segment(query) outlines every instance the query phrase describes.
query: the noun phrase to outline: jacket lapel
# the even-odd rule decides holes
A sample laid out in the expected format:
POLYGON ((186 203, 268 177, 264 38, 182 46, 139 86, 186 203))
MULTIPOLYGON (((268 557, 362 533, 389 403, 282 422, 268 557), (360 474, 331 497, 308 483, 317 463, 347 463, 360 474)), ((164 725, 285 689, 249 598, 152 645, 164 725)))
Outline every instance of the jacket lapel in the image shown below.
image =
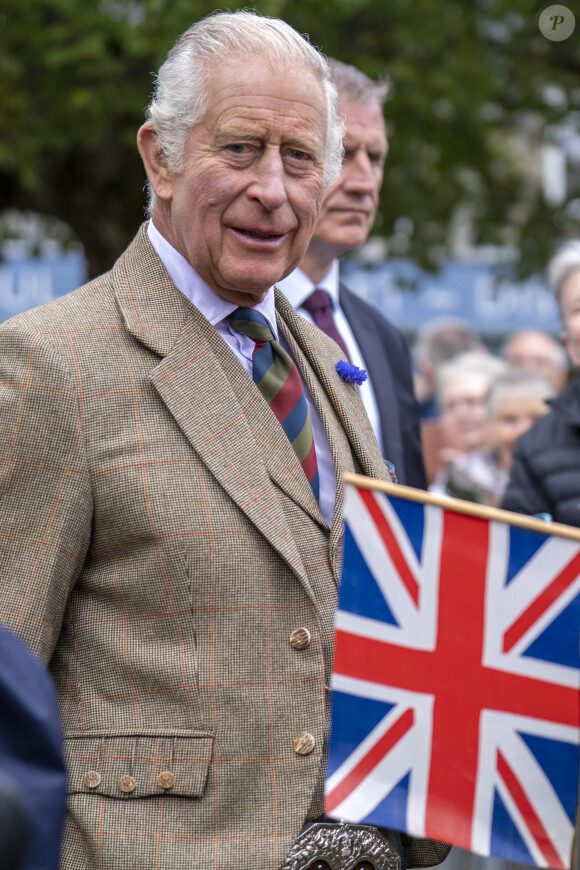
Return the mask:
POLYGON ((400 410, 392 372, 393 368, 384 342, 377 331, 376 322, 372 320, 361 306, 353 305, 353 297, 341 283, 340 288, 340 304, 345 313, 369 371, 377 401, 384 451, 390 461, 397 467, 403 467, 403 446, 401 442, 401 433, 400 410))
MULTIPOLYGON (((157 392, 200 458, 226 492, 295 572, 310 591, 310 585, 296 545, 290 533, 274 486, 262 462, 255 461, 270 441, 273 429, 275 443, 279 425, 257 389, 237 359, 213 327, 172 283, 142 229, 133 244, 115 266, 113 274, 118 302, 128 331, 162 359, 150 372, 150 378, 157 392), (277 425, 270 427, 266 418, 254 408, 261 401, 277 425)), ((281 446, 295 456, 285 435, 281 446)), ((280 445, 273 443, 271 464, 274 465, 274 452, 280 445)))
POLYGON ((359 464, 363 474, 385 478, 385 465, 356 386, 343 380, 336 371, 336 364, 342 357, 340 350, 332 341, 298 314, 281 291, 276 288, 276 307, 280 323, 297 361, 306 360, 307 364, 302 366, 302 372, 319 410, 331 407, 336 417, 336 422, 327 432, 330 438, 336 437, 337 428, 345 434, 351 449, 359 464), (326 406, 321 403, 321 389, 325 399, 326 406))
MULTIPOLYGON (((172 283, 142 228, 133 243, 113 269, 115 291, 127 331, 162 359, 149 375, 156 390, 192 446, 218 482, 310 590, 308 578, 295 543, 289 530, 277 492, 278 486, 321 526, 325 524, 294 451, 259 391, 215 329, 172 283), (265 461, 255 462, 259 454, 265 461)), ((280 325, 306 381, 326 431, 335 466, 337 481, 335 511, 330 543, 333 561, 337 560, 342 526, 343 472, 356 470, 370 476, 389 479, 356 387, 343 381, 334 368, 339 357, 332 342, 298 315, 283 294, 276 289, 276 307, 280 325)))
POLYGON ((382 479, 390 479, 356 386, 345 382, 338 374, 335 367, 338 360, 342 358, 339 348, 327 337, 298 314, 281 291, 276 288, 276 307, 280 326, 289 344, 315 402, 327 435, 336 473, 336 499, 330 542, 333 565, 339 560, 339 549, 342 539, 343 474, 347 471, 354 471, 382 479))

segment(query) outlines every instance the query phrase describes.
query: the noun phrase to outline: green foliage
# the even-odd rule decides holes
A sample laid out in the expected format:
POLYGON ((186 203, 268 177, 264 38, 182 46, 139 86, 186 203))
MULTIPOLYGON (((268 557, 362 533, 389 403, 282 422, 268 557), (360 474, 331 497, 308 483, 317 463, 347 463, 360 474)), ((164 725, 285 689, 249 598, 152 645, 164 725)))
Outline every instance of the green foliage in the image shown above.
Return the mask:
MULTIPOLYGON (((580 116, 580 19, 574 34, 565 42, 550 42, 540 34, 536 21, 545 5, 528 0, 412 0, 262 0, 255 5, 259 12, 284 18, 328 54, 355 64, 372 76, 388 73, 393 86, 386 110, 391 142, 377 231, 391 239, 391 248, 433 266, 448 250, 449 228, 459 203, 469 204, 478 243, 511 243, 520 254, 519 271, 524 274, 543 269, 558 242, 580 231, 579 189, 570 191, 570 201, 554 209, 544 201, 541 186, 531 182, 525 149, 537 149, 561 121, 580 116)), ((84 246, 92 274, 107 269, 132 236, 143 216, 145 178, 134 140, 153 86, 153 75, 179 33, 214 7, 200 0, 5 0, 0 10, 0 207, 27 209, 55 216, 71 225, 84 246)), ((230 3, 227 8, 242 8, 245 4, 230 3)))

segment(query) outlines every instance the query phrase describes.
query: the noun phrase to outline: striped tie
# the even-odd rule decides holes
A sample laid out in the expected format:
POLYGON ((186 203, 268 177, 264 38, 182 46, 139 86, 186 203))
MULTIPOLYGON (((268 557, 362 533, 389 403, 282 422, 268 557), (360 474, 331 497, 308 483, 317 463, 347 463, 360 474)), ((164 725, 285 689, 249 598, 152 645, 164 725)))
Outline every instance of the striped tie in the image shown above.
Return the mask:
POLYGON ((251 338, 254 342, 252 377, 264 397, 282 426, 299 459, 317 500, 319 496, 319 481, 317 461, 309 411, 298 369, 290 356, 274 338, 265 318, 254 309, 238 308, 228 318, 233 329, 251 338))

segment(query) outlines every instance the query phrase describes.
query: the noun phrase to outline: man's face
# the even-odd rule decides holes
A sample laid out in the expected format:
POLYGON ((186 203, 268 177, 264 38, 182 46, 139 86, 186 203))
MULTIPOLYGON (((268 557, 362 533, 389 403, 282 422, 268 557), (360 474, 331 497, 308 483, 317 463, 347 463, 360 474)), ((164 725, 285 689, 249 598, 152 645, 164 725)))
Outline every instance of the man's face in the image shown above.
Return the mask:
POLYGON ((220 296, 246 308, 262 300, 268 288, 295 268, 309 243, 324 193, 323 182, 326 141, 326 105, 322 86, 312 73, 290 65, 275 71, 261 58, 229 61, 210 73, 208 80, 209 103, 203 119, 191 129, 186 143, 182 171, 160 186, 153 184, 160 205, 153 218, 160 231, 220 296))
POLYGON ((506 351, 506 358, 509 364, 515 367, 523 368, 538 372, 559 390, 564 386, 566 373, 564 369, 558 362, 557 354, 558 348, 555 342, 550 336, 537 331, 529 331, 517 335, 510 341, 506 351))
POLYGON ((462 451, 466 451, 483 447, 487 436, 488 417, 486 403, 486 394, 489 387, 489 378, 483 372, 469 371, 449 378, 442 388, 440 399, 444 428, 454 446, 462 451))
POLYGON ((546 402, 537 396, 529 395, 507 395, 498 401, 491 423, 493 433, 492 437, 496 444, 500 457, 502 468, 509 469, 513 460, 513 450, 516 440, 522 435, 539 419, 547 414, 550 409, 546 402))
POLYGON ((374 223, 379 203, 379 194, 383 179, 383 170, 388 148, 383 116, 379 105, 373 100, 366 103, 360 103, 341 96, 340 109, 346 121, 346 129, 344 141, 345 154, 344 163, 339 183, 330 190, 324 201, 317 224, 313 241, 318 248, 325 245, 329 256, 333 259, 356 247, 364 244, 374 223))

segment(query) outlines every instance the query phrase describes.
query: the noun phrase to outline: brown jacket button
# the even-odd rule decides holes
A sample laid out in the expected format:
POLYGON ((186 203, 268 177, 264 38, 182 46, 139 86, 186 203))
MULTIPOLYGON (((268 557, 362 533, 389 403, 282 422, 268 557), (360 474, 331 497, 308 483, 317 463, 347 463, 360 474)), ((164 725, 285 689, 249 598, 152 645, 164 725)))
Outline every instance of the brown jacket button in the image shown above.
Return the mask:
POLYGON ((131 775, 125 775, 120 778, 119 783, 119 787, 122 792, 126 793, 130 793, 135 789, 136 785, 136 781, 131 775))
POLYGON ((315 739, 309 732, 302 732, 294 739, 293 743, 294 751, 300 755, 305 755, 309 754, 313 751, 315 744, 315 739))
POLYGON ((159 774, 158 778, 158 782, 160 786, 164 789, 168 789, 172 788, 175 782, 175 778, 173 773, 169 771, 164 771, 159 774))
POLYGON ((300 627, 291 632, 290 638, 290 643, 293 648, 300 650, 304 649, 309 646, 311 638, 310 631, 304 627, 300 627))
POLYGON ((96 788, 100 785, 101 781, 101 776, 98 772, 93 770, 90 770, 85 774, 84 779, 85 785, 90 788, 96 788))

